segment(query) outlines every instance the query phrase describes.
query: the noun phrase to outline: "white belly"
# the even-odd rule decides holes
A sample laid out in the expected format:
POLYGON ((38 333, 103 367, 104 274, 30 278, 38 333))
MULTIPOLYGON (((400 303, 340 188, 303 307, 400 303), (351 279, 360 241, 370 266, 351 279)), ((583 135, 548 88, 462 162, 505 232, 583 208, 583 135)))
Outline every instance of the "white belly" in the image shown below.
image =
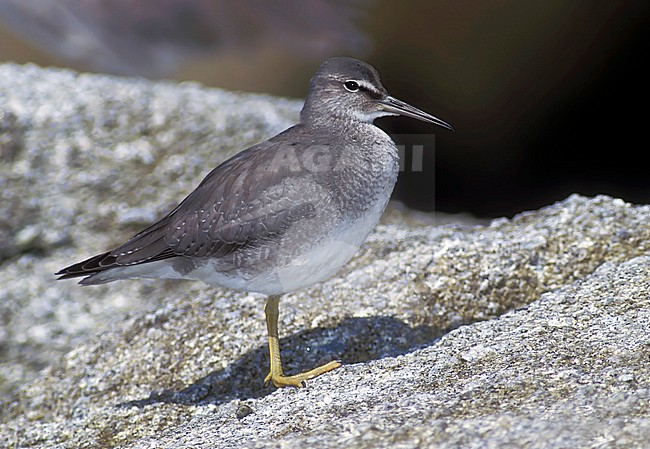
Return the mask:
MULTIPOLYGON (((298 290, 327 279, 336 274, 354 255, 378 222, 385 207, 387 201, 383 201, 377 204, 362 218, 352 223, 341 225, 324 243, 297 257, 290 265, 277 269, 277 280, 282 293, 298 290)), ((257 279, 252 279, 252 285, 256 284, 257 279)))

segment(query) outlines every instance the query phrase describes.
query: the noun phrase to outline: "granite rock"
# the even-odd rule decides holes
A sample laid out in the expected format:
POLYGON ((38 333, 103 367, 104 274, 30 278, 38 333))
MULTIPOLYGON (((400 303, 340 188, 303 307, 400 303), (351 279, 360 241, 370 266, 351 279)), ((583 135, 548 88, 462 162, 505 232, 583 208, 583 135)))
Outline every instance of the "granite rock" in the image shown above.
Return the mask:
POLYGON ((141 280, 82 288, 71 282, 54 282, 52 273, 64 265, 110 247, 164 213, 221 160, 250 144, 276 133, 296 120, 299 102, 249 94, 230 93, 189 84, 176 85, 3 64, 0 68, 0 178, 2 185, 0 249, 0 372, 3 397, 0 439, 11 447, 73 447, 175 448, 188 447, 645 447, 650 439, 650 255, 650 208, 603 196, 588 198, 575 195, 554 205, 482 226, 420 225, 395 218, 377 228, 355 258, 331 280, 282 299, 280 322, 282 352, 287 368, 292 372, 340 357, 345 366, 309 382, 305 389, 263 389, 261 383, 267 369, 263 297, 188 282, 141 280))

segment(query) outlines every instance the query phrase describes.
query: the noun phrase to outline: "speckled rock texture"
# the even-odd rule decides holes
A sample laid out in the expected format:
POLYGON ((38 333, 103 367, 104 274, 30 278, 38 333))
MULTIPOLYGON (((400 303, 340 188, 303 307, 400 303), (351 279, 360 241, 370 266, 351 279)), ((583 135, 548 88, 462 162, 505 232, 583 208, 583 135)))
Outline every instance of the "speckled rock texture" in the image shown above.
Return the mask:
POLYGON ((190 282, 139 280, 89 287, 54 280, 52 273, 63 266, 115 245, 173 207, 214 166, 232 154, 289 126, 296 120, 301 103, 258 95, 231 93, 189 84, 157 83, 4 64, 0 68, 0 336, 1 446, 62 448, 423 447, 483 448, 648 447, 650 430, 650 208, 607 197, 585 198, 576 195, 546 208, 482 226, 418 225, 396 213, 373 233, 359 253, 334 279, 282 299, 279 322, 285 367, 292 373, 339 357, 346 365, 309 382, 305 389, 263 389, 261 385, 268 368, 263 307, 265 298, 190 282))

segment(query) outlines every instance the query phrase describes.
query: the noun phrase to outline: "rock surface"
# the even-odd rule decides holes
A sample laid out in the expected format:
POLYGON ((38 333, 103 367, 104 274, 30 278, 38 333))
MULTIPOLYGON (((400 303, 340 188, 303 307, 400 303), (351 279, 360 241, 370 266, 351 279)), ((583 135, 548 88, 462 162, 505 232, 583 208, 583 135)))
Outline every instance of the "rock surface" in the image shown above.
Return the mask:
POLYGON ((0 67, 0 179, 2 186, 0 209, 0 380, 3 396, 0 440, 10 447, 123 447, 128 448, 239 447, 646 447, 650 437, 650 209, 603 196, 591 199, 575 196, 546 208, 482 226, 412 226, 398 220, 379 226, 354 260, 334 279, 282 299, 280 323, 284 361, 292 372, 338 357, 345 362, 342 368, 313 380, 303 390, 265 390, 260 386, 267 369, 263 297, 207 287, 198 283, 142 280, 82 288, 71 282, 54 282, 52 273, 62 266, 115 245, 169 209, 217 163, 247 145, 278 132, 296 120, 300 103, 257 95, 229 93, 188 84, 176 85, 6 65, 0 67))

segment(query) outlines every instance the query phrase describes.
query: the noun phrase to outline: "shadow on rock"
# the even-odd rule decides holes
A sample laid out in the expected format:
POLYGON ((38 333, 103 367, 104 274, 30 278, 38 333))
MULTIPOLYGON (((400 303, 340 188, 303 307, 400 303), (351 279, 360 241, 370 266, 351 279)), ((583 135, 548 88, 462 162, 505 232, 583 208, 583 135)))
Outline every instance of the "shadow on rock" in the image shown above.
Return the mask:
MULTIPOLYGON (((283 364, 286 374, 294 374, 339 358, 344 364, 359 363, 407 353, 426 343, 430 343, 441 334, 439 330, 429 326, 421 326, 413 328, 393 317, 372 317, 370 318, 347 318, 334 328, 316 328, 301 332, 280 340, 283 364)), ((273 388, 262 388, 263 380, 268 373, 269 361, 267 347, 261 347, 245 354, 235 362, 222 370, 216 371, 198 380, 180 391, 166 390, 152 392, 148 398, 119 404, 120 407, 140 407, 154 403, 199 404, 212 403, 216 404, 228 402, 235 399, 259 398, 270 393, 273 388)))

